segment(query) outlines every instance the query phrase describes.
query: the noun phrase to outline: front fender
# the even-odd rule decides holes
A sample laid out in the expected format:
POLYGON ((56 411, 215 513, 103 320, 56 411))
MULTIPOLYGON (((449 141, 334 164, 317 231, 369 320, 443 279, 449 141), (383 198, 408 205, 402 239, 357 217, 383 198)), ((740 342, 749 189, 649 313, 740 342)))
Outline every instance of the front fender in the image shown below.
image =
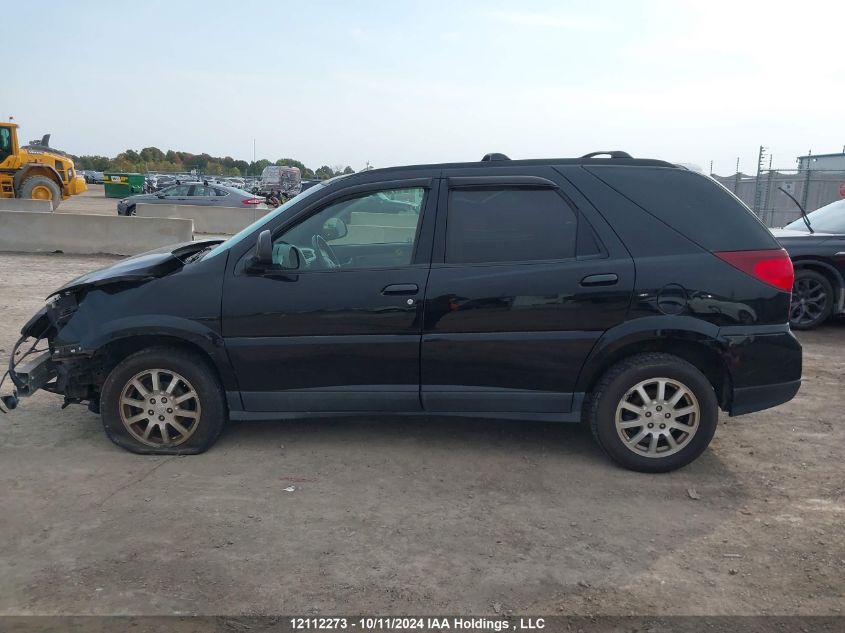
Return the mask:
POLYGON ((30 163, 25 165, 14 175, 13 180, 14 189, 17 191, 23 182, 28 176, 39 173, 52 179, 60 188, 64 187, 61 177, 53 166, 43 163, 30 163))
POLYGON ((170 336, 183 339, 200 347, 207 353, 211 354, 223 349, 223 339, 216 331, 199 322, 179 317, 164 315, 140 315, 115 319, 101 323, 96 330, 84 333, 78 340, 84 349, 95 351, 112 342, 124 338, 148 335, 170 336))
POLYGON ((834 266, 823 260, 815 257, 807 256, 800 256, 793 258, 793 262, 795 269, 808 267, 813 268, 820 268, 829 272, 838 283, 839 288, 834 290, 839 290, 845 287, 845 280, 842 275, 834 266))
POLYGON ((76 346, 79 353, 95 356, 108 346, 119 341, 137 340, 141 337, 165 341, 175 339, 182 341, 198 348, 207 355, 217 370, 225 389, 230 390, 238 389, 235 377, 226 352, 223 339, 217 331, 203 323, 189 319, 165 315, 142 315, 125 317, 103 322, 95 329, 86 329, 79 337, 73 336, 73 328, 63 328, 54 341, 54 346, 60 358, 62 350, 70 346, 76 346))

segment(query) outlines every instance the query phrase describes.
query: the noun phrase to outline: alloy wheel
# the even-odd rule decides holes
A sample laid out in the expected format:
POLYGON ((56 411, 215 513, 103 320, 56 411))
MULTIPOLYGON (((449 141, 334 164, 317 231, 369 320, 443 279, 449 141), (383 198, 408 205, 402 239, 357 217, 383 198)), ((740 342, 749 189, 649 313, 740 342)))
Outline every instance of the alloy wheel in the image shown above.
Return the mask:
POLYGON ((188 440, 199 426, 201 413, 201 406, 198 394, 189 381, 181 375, 173 371, 165 369, 147 369, 133 376, 123 387, 119 403, 120 418, 128 432, 137 440, 146 445, 155 447, 168 446, 177 446, 188 440))
POLYGON ((812 324, 824 313, 828 297, 824 287, 820 281, 810 277, 805 278, 797 278, 794 283, 790 308, 790 323, 799 326, 812 324))
POLYGON ((699 403, 691 389, 679 381, 660 377, 642 381, 627 391, 618 404, 615 417, 616 430, 624 445, 635 454, 651 458, 662 458, 676 453, 688 445, 698 430, 701 413, 699 403))

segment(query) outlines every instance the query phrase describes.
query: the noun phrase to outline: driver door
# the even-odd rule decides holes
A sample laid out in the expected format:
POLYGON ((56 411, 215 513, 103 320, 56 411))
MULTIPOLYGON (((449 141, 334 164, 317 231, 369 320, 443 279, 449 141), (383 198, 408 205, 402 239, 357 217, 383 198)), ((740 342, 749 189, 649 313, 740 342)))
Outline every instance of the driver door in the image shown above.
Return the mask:
POLYGON ((223 330, 225 343, 238 379, 245 411, 267 412, 420 411, 419 370, 423 299, 429 271, 437 180, 424 178, 370 185, 352 195, 338 197, 273 230, 274 255, 295 246, 300 258, 299 269, 281 269, 281 257, 267 270, 251 273, 239 263, 225 281, 223 304, 223 330))

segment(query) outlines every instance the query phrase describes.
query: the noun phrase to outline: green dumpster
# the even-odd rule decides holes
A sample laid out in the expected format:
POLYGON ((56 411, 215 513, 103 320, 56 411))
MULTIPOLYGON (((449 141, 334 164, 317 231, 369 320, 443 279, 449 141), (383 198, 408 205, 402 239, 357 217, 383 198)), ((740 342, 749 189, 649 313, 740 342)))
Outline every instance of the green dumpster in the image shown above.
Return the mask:
POLYGON ((145 175, 138 173, 114 172, 106 172, 104 175, 104 182, 105 196, 108 198, 123 198, 132 195, 144 192, 145 184, 145 175))

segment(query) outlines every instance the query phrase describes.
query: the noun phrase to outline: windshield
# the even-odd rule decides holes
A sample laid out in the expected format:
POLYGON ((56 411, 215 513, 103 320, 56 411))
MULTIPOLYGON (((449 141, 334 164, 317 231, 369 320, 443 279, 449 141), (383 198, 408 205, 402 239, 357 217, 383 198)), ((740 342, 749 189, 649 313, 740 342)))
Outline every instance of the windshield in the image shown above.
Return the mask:
POLYGON ((325 187, 325 184, 319 183, 287 201, 268 214, 260 218, 227 240, 218 245, 206 255, 204 259, 213 257, 227 250, 237 244, 254 231, 266 223, 271 221, 305 198, 310 196, 325 187))
MULTIPOLYGON (((839 200, 814 211, 808 214, 808 218, 812 227, 813 231, 823 233, 845 233, 845 200, 839 200)), ((798 219, 785 226, 785 229, 807 232, 809 232, 802 218, 798 219)))

